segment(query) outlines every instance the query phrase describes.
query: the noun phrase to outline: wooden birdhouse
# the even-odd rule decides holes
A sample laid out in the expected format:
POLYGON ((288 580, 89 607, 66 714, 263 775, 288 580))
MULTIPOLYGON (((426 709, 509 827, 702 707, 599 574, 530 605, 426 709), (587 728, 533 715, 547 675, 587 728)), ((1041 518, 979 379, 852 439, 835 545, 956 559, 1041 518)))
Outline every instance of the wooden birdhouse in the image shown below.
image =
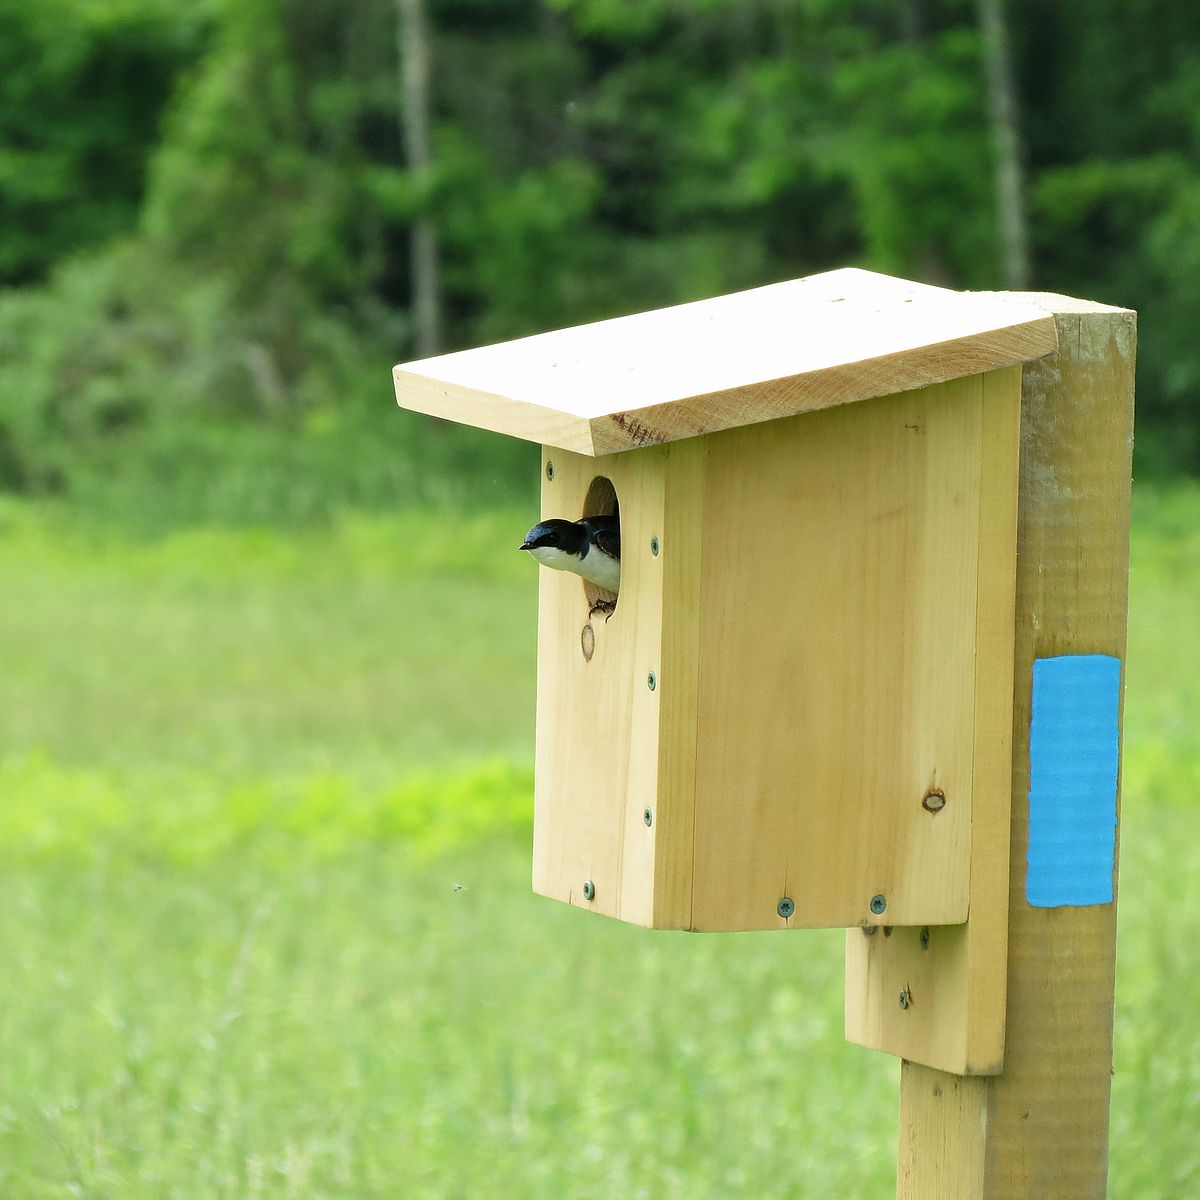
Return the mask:
POLYGON ((855 270, 841 271, 402 365, 393 372, 401 406, 542 443, 542 518, 613 514, 621 527, 621 588, 608 597, 570 573, 540 570, 534 881, 538 893, 645 927, 712 931, 847 926, 846 1032, 849 1039, 902 1056, 901 1196, 1012 1195, 1016 1170, 1038 1195, 1102 1195, 1111 1037, 1121 676, 1124 650, 1135 314, 1062 296, 958 293, 855 270), (938 1072, 1005 1075, 997 1088, 966 1088, 938 1072), (1004 1064, 1006 1028, 1021 1050, 1004 1064))
POLYGON ((611 615, 592 611, 602 593, 570 573, 540 571, 534 883, 539 893, 647 927, 700 930, 963 923, 969 910, 973 828, 1008 800, 1020 363, 1055 348, 1054 317, 1033 305, 927 287, 857 270, 842 271, 403 365, 394 370, 401 405, 543 443, 542 517, 619 516, 623 580, 611 615))
POLYGON ((1053 315, 1000 296, 961 294, 852 269, 401 365, 393 373, 401 405, 542 443, 541 518, 614 514, 620 519, 622 582, 611 615, 594 611, 605 595, 573 574, 540 570, 533 883, 538 893, 646 927, 711 931, 809 927, 962 925, 971 909, 972 852, 1007 841, 1021 364, 1056 347, 1053 315))

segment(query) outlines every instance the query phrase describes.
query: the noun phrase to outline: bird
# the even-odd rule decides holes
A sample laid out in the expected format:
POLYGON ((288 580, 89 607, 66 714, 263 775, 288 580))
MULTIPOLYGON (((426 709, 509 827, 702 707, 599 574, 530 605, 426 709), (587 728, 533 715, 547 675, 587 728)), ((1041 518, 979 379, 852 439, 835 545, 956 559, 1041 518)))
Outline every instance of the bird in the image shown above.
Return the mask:
MULTIPOLYGON (((575 573, 605 591, 618 593, 620 584, 620 526, 617 516, 592 516, 576 521, 554 518, 539 522, 528 531, 519 549, 528 552, 543 566, 575 573)), ((590 614, 601 610, 610 616, 615 607, 614 601, 597 601, 590 614)))

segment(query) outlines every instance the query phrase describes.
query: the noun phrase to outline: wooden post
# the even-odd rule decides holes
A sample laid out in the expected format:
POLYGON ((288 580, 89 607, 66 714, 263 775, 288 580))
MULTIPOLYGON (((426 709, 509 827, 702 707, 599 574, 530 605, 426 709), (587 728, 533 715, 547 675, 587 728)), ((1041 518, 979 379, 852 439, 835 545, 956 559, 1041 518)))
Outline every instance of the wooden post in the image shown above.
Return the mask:
POLYGON ((1101 1200, 1106 1194, 1116 923, 1114 870, 1112 902, 1035 908, 1026 889, 1030 836, 1030 725, 1035 661, 1067 655, 1107 655, 1123 662, 1125 650, 1135 316, 1128 311, 1052 296, 1029 296, 1057 315, 1059 350, 1024 367, 1019 493, 1013 746, 1013 796, 1005 1058, 1000 1075, 961 1078, 905 1061, 902 1071, 897 1195, 902 1200, 1101 1200))

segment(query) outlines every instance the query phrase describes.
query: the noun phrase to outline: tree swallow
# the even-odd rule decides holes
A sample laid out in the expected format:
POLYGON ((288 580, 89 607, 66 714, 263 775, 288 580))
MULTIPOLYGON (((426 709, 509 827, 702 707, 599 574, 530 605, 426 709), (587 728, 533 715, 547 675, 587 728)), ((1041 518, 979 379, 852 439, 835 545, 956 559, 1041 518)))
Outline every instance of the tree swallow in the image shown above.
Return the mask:
MULTIPOLYGON (((519 549, 526 550, 544 566, 577 574, 604 590, 617 593, 620 585, 620 535, 618 518, 614 516, 585 517, 575 522, 562 519, 552 519, 539 523, 530 529, 519 549)), ((595 607, 611 613, 611 605, 602 602, 595 607)))

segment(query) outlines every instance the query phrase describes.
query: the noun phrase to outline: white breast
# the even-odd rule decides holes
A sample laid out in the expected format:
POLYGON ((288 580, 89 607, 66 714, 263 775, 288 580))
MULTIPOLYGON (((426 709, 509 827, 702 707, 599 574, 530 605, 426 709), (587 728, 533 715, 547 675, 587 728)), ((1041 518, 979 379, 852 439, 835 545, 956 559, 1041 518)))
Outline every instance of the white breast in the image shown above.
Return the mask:
POLYGON ((542 546, 531 548, 528 552, 543 565, 554 569, 563 570, 579 574, 581 563, 578 558, 555 547, 542 546))
POLYGON ((535 547, 528 552, 543 565, 554 569, 563 570, 579 575, 607 591, 618 592, 620 583, 620 563, 594 547, 590 548, 588 554, 582 559, 553 547, 535 547))
POLYGON ((615 593, 619 590, 620 580, 620 562, 593 546, 579 564, 578 573, 599 587, 615 593))

